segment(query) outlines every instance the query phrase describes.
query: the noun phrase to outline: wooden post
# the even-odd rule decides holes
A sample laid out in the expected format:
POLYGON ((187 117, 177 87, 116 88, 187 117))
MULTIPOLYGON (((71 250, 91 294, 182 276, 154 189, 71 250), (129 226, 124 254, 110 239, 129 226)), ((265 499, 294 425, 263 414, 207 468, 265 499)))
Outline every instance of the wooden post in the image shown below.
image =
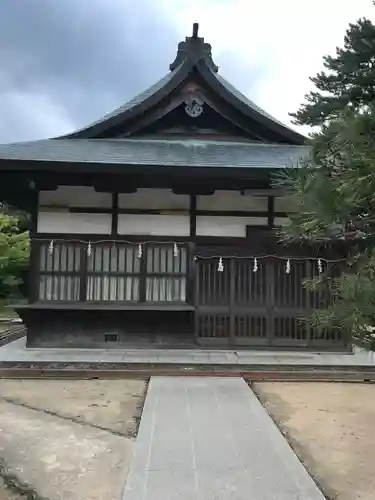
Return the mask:
POLYGON ((86 301, 87 295, 87 289, 88 269, 88 265, 87 244, 81 244, 80 255, 80 286, 79 301, 82 302, 86 301))
POLYGON ((112 216, 111 225, 111 235, 113 236, 117 236, 118 234, 118 222, 119 202, 119 195, 117 192, 112 194, 112 209, 111 218, 112 216))
POLYGON ((38 219, 38 203, 39 195, 37 189, 32 192, 32 203, 30 212, 31 218, 31 222, 29 234, 30 236, 30 263, 28 279, 29 279, 29 303, 33 303, 37 302, 39 295, 39 282, 40 278, 39 276, 40 254, 40 246, 34 237, 37 233, 38 219))

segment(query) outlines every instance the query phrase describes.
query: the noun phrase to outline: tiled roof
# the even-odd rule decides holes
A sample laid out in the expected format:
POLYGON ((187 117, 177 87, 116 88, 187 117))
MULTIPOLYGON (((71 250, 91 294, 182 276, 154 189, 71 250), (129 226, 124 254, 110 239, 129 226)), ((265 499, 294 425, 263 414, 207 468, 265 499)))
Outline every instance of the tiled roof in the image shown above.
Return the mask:
POLYGON ((250 100, 224 78, 218 74, 218 68, 213 62, 211 52, 211 46, 204 42, 204 38, 192 37, 187 37, 185 41, 179 44, 176 60, 170 66, 171 70, 166 76, 137 96, 93 123, 58 139, 71 138, 85 138, 110 137, 111 127, 117 127, 121 122, 126 133, 126 122, 134 120, 136 116, 140 116, 167 96, 170 95, 192 76, 194 81, 198 73, 214 92, 219 92, 221 97, 232 102, 233 105, 246 115, 250 115, 251 120, 263 122, 261 126, 271 129, 284 139, 279 142, 287 142, 291 144, 304 144, 306 138, 296 131, 277 120, 250 100))
POLYGON ((240 142, 186 139, 180 140, 174 139, 54 139, 4 145, 0 145, 0 162, 4 160, 47 161, 77 163, 97 163, 107 164, 176 166, 199 167, 275 168, 288 167, 294 165, 302 158, 308 156, 309 148, 305 146, 240 142))
MULTIPOLYGON (((75 133, 88 129, 94 126, 107 121, 118 116, 120 116, 124 113, 141 104, 147 99, 165 87, 172 79, 178 72, 179 68, 168 73, 154 84, 142 92, 131 99, 121 106, 110 112, 105 115, 99 119, 93 122, 74 132, 75 133)), ((69 134, 65 137, 67 137, 71 134, 69 134)))

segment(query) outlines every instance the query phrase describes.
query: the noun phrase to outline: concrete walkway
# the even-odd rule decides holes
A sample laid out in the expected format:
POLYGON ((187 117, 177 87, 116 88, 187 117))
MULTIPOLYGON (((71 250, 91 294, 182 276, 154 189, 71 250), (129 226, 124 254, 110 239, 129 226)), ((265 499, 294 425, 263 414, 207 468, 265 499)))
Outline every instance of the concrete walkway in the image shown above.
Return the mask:
POLYGON ((284 366, 288 365, 299 366, 318 366, 337 367, 341 366, 352 367, 358 366, 367 367, 375 367, 375 352, 368 352, 357 348, 354 354, 345 354, 302 352, 242 350, 176 349, 80 349, 52 349, 44 348, 38 349, 26 348, 26 339, 23 338, 0 347, 0 361, 49 362, 98 362, 121 363, 182 364, 231 365, 265 365, 284 366))
POLYGON ((240 378, 152 377, 149 388, 138 434, 131 470, 122 500, 324 500, 323 496, 245 381, 240 378))

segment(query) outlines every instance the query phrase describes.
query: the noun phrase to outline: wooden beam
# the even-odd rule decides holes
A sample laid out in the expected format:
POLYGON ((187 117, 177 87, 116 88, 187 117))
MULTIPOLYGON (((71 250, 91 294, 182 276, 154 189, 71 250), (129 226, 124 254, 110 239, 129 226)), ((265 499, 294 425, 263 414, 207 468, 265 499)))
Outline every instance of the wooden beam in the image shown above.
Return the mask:
POLYGON ((286 190, 279 189, 275 189, 269 188, 271 189, 245 189, 241 191, 241 194, 245 196, 251 196, 270 197, 268 196, 277 197, 281 197, 286 195, 287 194, 286 190))
POLYGON ((88 271, 87 273, 88 267, 88 261, 87 248, 85 244, 82 244, 80 250, 80 278, 79 301, 81 302, 85 302, 87 297, 87 291, 88 271))
POLYGON ((195 186, 191 185, 190 186, 185 184, 185 185, 171 187, 174 194, 179 195, 187 195, 198 196, 196 195, 206 196, 214 194, 215 190, 215 188, 210 187, 210 188, 199 185, 195 186))
POLYGON ((112 218, 111 225, 111 234, 113 235, 117 235, 118 233, 118 215, 119 195, 117 192, 112 194, 112 210, 111 214, 112 218))
POLYGON ((35 184, 38 191, 56 191, 58 188, 58 183, 49 178, 44 178, 46 179, 38 179, 35 184))
MULTIPOLYGON (((249 210, 200 210, 196 209, 196 196, 192 194, 191 198, 195 199, 194 215, 199 216, 238 217, 268 217, 269 211, 249 210)), ((117 206, 116 211, 118 214, 133 215, 186 215, 190 213, 191 208, 187 209, 134 209, 118 208, 117 206)), ((113 208, 83 207, 68 207, 67 211, 71 213, 87 213, 96 214, 113 213, 113 208)), ((274 216, 279 217, 287 217, 287 212, 273 212, 274 216)))
POLYGON ((273 196, 269 196, 268 199, 268 226, 271 228, 275 227, 274 226, 274 220, 275 216, 274 207, 274 198, 273 196))
POLYGON ((103 181, 94 181, 92 184, 96 191, 102 193, 111 193, 115 184, 117 193, 122 193, 126 194, 133 193, 137 192, 138 188, 138 183, 134 179, 126 180, 120 180, 115 177, 112 177, 103 181))
POLYGON ((189 209, 190 215, 190 237, 193 238, 196 236, 196 216, 197 209, 196 211, 197 203, 197 197, 193 195, 193 196, 190 197, 190 211, 189 209))

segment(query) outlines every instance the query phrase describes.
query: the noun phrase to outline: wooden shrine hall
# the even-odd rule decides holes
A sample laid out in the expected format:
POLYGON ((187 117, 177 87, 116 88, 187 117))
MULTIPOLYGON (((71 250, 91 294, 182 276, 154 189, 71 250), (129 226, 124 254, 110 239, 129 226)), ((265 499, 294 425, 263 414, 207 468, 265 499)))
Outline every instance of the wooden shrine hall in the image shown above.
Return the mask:
POLYGON ((301 282, 319 272, 336 272, 335 266, 310 250, 284 246, 278 242, 277 229, 288 222, 288 214, 298 208, 286 194, 273 188, 273 177, 278 170, 294 166, 309 153, 305 137, 276 120, 243 95, 221 76, 211 54, 211 46, 198 36, 198 27, 195 23, 192 36, 179 43, 176 57, 165 77, 144 92, 94 123, 67 135, 51 139, 0 146, 0 199, 32 213, 29 302, 16 308, 27 327, 27 345, 31 347, 183 347, 204 346, 222 348, 294 348, 345 351, 352 346, 345 332, 316 332, 301 320, 315 308, 323 306, 328 298, 308 293, 301 282))

